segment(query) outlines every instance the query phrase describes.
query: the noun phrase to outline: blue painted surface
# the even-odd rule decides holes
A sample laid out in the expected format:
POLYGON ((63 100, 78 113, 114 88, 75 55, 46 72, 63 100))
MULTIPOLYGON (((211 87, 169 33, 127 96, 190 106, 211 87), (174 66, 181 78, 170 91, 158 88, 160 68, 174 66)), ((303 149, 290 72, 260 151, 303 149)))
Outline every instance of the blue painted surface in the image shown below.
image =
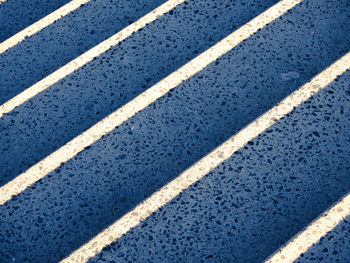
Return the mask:
MULTIPOLYGON (((349 90, 350 70, 334 83, 288 115, 281 121, 274 125, 203 178, 113 244, 102 251, 92 262, 261 262, 295 234, 336 201, 350 190, 349 170, 350 166, 350 95, 349 90)), ((346 239, 347 232, 339 235, 346 239)))
MULTIPOLYGON (((197 45, 189 49, 183 49, 192 39, 193 27, 179 29, 181 34, 187 33, 187 41, 182 42, 183 36, 172 46, 168 47, 172 42, 159 41, 152 36, 176 37, 172 34, 166 35, 169 27, 160 28, 163 23, 170 21, 168 25, 185 21, 181 15, 176 19, 170 20, 173 16, 169 15, 162 20, 156 22, 80 70, 60 82, 3 118, 2 123, 0 152, 6 153, 6 157, 1 160, 1 174, 7 175, 1 179, 1 185, 10 180, 82 132, 185 63, 188 57, 195 57, 193 50, 199 49, 197 45), (12 143, 15 136, 17 143, 12 143), (21 155, 20 159, 15 157, 21 155)), ((252 89, 250 99, 242 102, 240 98, 237 99, 244 109, 258 100, 269 99, 263 108, 258 108, 255 115, 248 113, 250 119, 239 120, 244 125, 302 84, 342 55, 348 49, 350 36, 345 34, 350 28, 348 18, 334 15, 338 5, 330 4, 330 11, 322 16, 323 9, 315 7, 315 14, 310 11, 308 19, 302 18, 303 12, 301 7, 299 14, 295 11, 274 27, 273 32, 271 26, 243 44, 233 56, 226 70, 228 75, 236 74, 227 79, 225 86, 237 82, 237 86, 247 86, 242 92, 252 89), (284 88, 285 80, 280 76, 289 72, 296 72, 301 76, 284 88), (338 32, 331 33, 328 27, 323 27, 325 19, 329 24, 344 21, 338 32), (257 100, 254 94, 256 87, 263 86, 266 90, 260 93, 257 100), (313 14, 319 18, 315 22, 315 29, 308 26, 309 20, 314 19, 313 14), (300 43, 286 44, 297 30, 299 34, 291 41, 300 43), (261 69, 262 76, 255 81, 250 81, 261 69), (289 31, 280 31, 286 24, 290 24, 289 31), (300 30, 290 23, 295 23, 305 31, 300 30), (280 41, 273 40, 275 34, 279 37, 280 41), (268 93, 275 85, 277 88, 268 93), (271 83, 265 84, 270 79, 271 83)), ((212 44, 208 42, 203 44, 202 50, 212 44)), ((197 25, 198 20, 190 25, 197 25)), ((175 28, 179 28, 179 24, 175 24, 175 28)), ((185 14, 191 13, 185 9, 185 14)), ((241 98, 247 95, 241 93, 241 98)), ((216 75, 215 69, 211 74, 216 75)), ((232 131, 226 130, 228 135, 232 131)))
MULTIPOLYGON (((84 131, 100 120, 120 107, 162 79, 233 31, 233 29, 247 22, 260 13, 275 1, 257 1, 251 6, 241 4, 229 5, 230 1, 222 0, 220 6, 218 1, 193 1, 182 5, 173 12, 167 14, 90 63, 16 109, 1 120, 2 128, 0 132, 0 152, 6 153, 6 157, 1 160, 0 167, 0 173, 7 175, 0 179, 0 185, 5 183, 84 131), (15 136, 17 144, 12 143, 15 136), (227 4, 233 8, 228 8, 223 3, 227 4), (21 155, 20 159, 15 157, 21 155), (260 2, 265 2, 263 6, 260 2)), ((338 53, 342 53, 344 48, 340 47, 338 53)), ((10 85, 4 88, 11 90, 10 85)), ((231 64, 230 69, 236 67, 231 64)))
POLYGON ((313 263, 334 262, 332 263, 340 262, 340 263, 349 261, 350 255, 350 224, 349 217, 348 217, 325 236, 321 238, 321 240, 312 247, 297 260, 296 259, 296 263, 313 263))
MULTIPOLYGON (((86 242, 195 162, 350 50, 349 1, 306 1, 265 28, 115 130, 0 208, 0 258, 5 262, 42 262, 56 262, 86 242)), ((260 262, 350 189, 350 181, 348 175, 350 159, 350 95, 349 91, 350 71, 335 82, 256 139, 234 156, 96 257, 92 262, 160 262, 233 262, 260 262)), ((1 119, 0 130, 1 174, 7 174, 0 179, 2 185, 142 92, 277 1, 262 1, 249 5, 231 1, 232 10, 216 1, 192 1, 179 7, 39 95, 1 119)))
POLYGON ((7 0, 0 4, 0 42, 1 42, 14 35, 25 28, 36 22, 50 13, 54 11, 70 1, 71 0, 57 0, 53 1, 47 0, 7 0))
POLYGON ((119 31, 155 8, 166 0, 140 0, 136 1, 120 0, 104 1, 93 0, 42 30, 38 33, 28 38, 6 52, 0 55, 0 103, 3 103, 64 65, 77 57, 83 53, 119 31))

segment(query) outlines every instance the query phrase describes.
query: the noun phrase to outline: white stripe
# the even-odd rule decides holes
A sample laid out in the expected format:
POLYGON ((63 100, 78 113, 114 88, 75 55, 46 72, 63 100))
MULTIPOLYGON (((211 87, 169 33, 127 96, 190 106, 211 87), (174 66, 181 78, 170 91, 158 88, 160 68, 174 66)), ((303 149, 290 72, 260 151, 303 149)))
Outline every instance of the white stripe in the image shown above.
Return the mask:
MULTIPOLYGON (((207 174, 223 162, 229 158, 237 151, 244 147, 249 141, 255 138, 293 110, 293 108, 301 104, 332 82, 338 76, 345 72, 346 69, 350 68, 350 51, 348 54, 337 61, 328 68, 315 77, 308 83, 287 97, 277 105, 236 134, 210 153, 181 174, 174 180, 169 183, 151 196, 109 227, 73 253, 69 257, 62 261, 62 263, 75 262, 84 262, 98 253, 104 248, 136 226, 160 208, 169 202, 184 190, 207 174)), ((345 211, 349 212, 350 206, 345 211)))
POLYGON ((215 45, 192 60, 138 96, 134 99, 105 118, 39 162, 17 177, 0 188, 0 206, 12 198, 12 196, 20 193, 28 187, 42 178, 70 159, 89 146, 133 116, 138 112, 142 110, 174 88, 198 72, 250 36, 258 30, 277 18, 303 0, 283 0, 246 24, 215 45))
POLYGON ((90 1, 91 0, 74 0, 56 10, 33 24, 4 41, 0 45, 0 54, 4 53, 7 50, 11 48, 16 45, 22 41, 27 37, 31 36, 63 17, 67 15, 78 8, 82 5, 90 1))
POLYGON ((295 261, 301 254, 306 252, 312 245, 317 243, 320 239, 333 229, 347 217, 350 216, 350 193, 345 197, 323 214, 303 231, 298 234, 290 241, 283 247, 268 259, 267 258, 266 263, 291 263, 295 261))
POLYGON ((20 193, 58 167, 64 162, 69 160, 89 146, 133 116, 138 112, 142 110, 174 88, 181 83, 200 71, 209 64, 221 56, 246 39, 258 30, 279 17, 297 4, 303 0, 283 0, 252 20, 206 51, 202 53, 179 69, 168 76, 102 120, 39 162, 17 177, 0 188, 0 205, 5 204, 12 196, 20 193))
MULTIPOLYGON (((75 71, 94 59, 96 57, 100 55, 127 38, 137 31, 143 28, 148 24, 154 21, 161 16, 170 11, 186 0, 169 0, 154 10, 109 38, 89 50, 49 75, 43 79, 0 106, 0 118, 5 114, 10 112, 16 107, 22 104, 31 98, 42 92, 57 82, 75 71)), ((87 2, 91 0, 83 0, 87 2)), ((1 45, 0 47, 0 54, 1 52, 1 45)))

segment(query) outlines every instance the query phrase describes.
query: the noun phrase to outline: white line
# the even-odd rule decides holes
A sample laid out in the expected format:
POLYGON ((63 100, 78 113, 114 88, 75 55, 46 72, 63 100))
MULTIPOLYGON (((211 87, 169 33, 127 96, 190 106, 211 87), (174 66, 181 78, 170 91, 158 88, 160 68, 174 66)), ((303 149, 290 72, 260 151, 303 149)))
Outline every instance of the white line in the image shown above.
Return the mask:
MULTIPOLYGON (((107 246, 136 226, 160 208, 169 202, 184 190, 207 174, 224 161, 231 157, 234 153, 242 148, 251 140, 255 138, 293 110, 293 108, 301 104, 332 82, 338 76, 345 72, 346 69, 350 68, 350 52, 315 77, 308 83, 287 97, 277 105, 250 124, 210 153, 181 174, 175 179, 162 188, 106 229, 87 243, 74 252, 67 258, 60 263, 77 262, 84 262, 98 253, 106 246, 107 246)), ((349 212, 350 205, 346 210, 349 212)))
MULTIPOLYGON (((148 106, 184 81, 198 72, 250 36, 258 30, 277 18, 303 0, 284 0, 275 5, 234 32, 227 37, 180 68, 141 94, 131 101, 102 120, 80 135, 75 138, 47 157, 2 187, 0 189, 0 206, 10 199, 12 195, 16 195, 23 191, 32 184, 39 180, 65 162, 72 158, 86 147, 92 144, 134 115, 148 106)), ((180 1, 168 1, 168 9, 170 2, 174 5, 180 1)))
POLYGON ((172 89, 198 72, 224 54, 246 39, 258 30, 279 17, 297 4, 303 0, 283 0, 270 8, 207 50, 138 96, 134 99, 105 118, 39 162, 17 177, 0 188, 0 205, 4 204, 14 196, 20 193, 33 184, 57 168, 64 162, 69 160, 108 133, 164 95, 172 89))
MULTIPOLYGON (((143 28, 148 24, 154 21, 161 16, 170 11, 186 0, 169 0, 160 6, 117 33, 84 53, 49 75, 43 79, 0 106, 0 118, 5 114, 10 112, 16 107, 22 104, 54 84, 68 75, 72 73, 94 59, 96 57, 100 55, 127 38, 137 31, 143 28)), ((83 0, 87 2, 91 0, 83 0)), ((1 45, 0 47, 0 54, 1 52, 1 45)))
POLYGON ((0 45, 0 54, 4 53, 7 50, 11 48, 16 45, 22 41, 27 37, 31 36, 63 17, 67 15, 71 12, 77 9, 84 4, 85 4, 91 0, 74 0, 56 10, 43 18, 26 28, 4 41, 0 45))
POLYGON ((291 263, 295 261, 301 254, 306 252, 312 245, 317 243, 320 239, 333 229, 347 217, 350 216, 350 194, 348 194, 335 205, 323 214, 303 231, 298 234, 290 241, 283 247, 274 254, 268 259, 267 258, 266 263, 291 263))

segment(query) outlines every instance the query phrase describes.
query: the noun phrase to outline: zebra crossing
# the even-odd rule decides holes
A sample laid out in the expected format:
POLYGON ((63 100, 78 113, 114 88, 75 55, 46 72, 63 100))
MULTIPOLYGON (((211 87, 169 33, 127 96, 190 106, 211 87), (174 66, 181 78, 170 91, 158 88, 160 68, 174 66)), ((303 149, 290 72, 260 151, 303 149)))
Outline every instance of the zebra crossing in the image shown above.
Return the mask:
MULTIPOLYGON (((1 169, 0 208, 0 262, 159 262, 263 262, 304 262, 322 260, 346 262, 347 249, 327 250, 320 242, 339 225, 346 229, 347 209, 336 207, 337 223, 330 224, 327 215, 324 221, 328 226, 310 241, 303 240, 303 229, 349 191, 349 90, 350 4, 346 1, 285 0, 281 1, 141 1, 132 4, 128 1, 96 1, 80 6, 0 54, 1 117, 0 132, 1 169), (115 12, 132 14, 117 19, 115 12), (93 21, 94 13, 102 20, 93 21), (296 234, 295 241, 287 242, 296 234)), ((336 239, 348 245, 345 233, 337 232, 336 239)))

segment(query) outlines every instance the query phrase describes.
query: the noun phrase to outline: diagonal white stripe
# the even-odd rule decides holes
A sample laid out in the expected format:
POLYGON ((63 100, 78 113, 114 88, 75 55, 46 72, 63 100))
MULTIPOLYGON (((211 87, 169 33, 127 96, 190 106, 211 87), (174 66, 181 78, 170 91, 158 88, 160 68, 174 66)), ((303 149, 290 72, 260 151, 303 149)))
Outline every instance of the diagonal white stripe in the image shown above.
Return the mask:
MULTIPOLYGON (((21 42, 27 37, 31 36, 40 31, 44 28, 50 25, 61 18, 67 15, 71 12, 77 9, 84 4, 85 4, 92 0, 74 0, 56 10, 43 18, 26 28, 1 43, 0 44, 0 54, 4 53, 7 50, 11 48, 21 42)), ((7 0, 0 0, 4 2, 7 0)))
POLYGON ((266 25, 276 19, 303 0, 283 0, 276 4, 210 48, 141 94, 134 99, 105 118, 39 162, 17 177, 0 188, 0 205, 5 204, 12 196, 20 193, 28 187, 44 177, 65 162, 69 160, 108 133, 164 95, 184 81, 188 79, 221 56, 226 53, 253 34, 266 25))
POLYGON ((350 193, 342 199, 308 226, 306 229, 299 233, 293 238, 283 247, 276 252, 269 258, 264 262, 269 263, 291 263, 295 261, 301 254, 306 252, 311 246, 315 244, 324 236, 333 229, 347 217, 350 216, 350 193))
MULTIPOLYGON (((335 80, 335 78, 343 73, 350 68, 350 52, 315 77, 308 83, 287 97, 277 105, 257 119, 192 166, 181 174, 175 179, 163 187, 157 192, 136 207, 87 243, 71 254, 68 258, 64 259, 61 263, 82 262, 86 262, 89 258, 94 256, 107 246, 136 226, 160 208, 169 202, 192 184, 198 181, 215 168, 230 157, 237 151, 244 147, 249 141, 255 138, 293 110, 293 108, 301 104, 335 80)), ((345 213, 350 214, 349 197, 346 203, 348 206, 345 213)), ((275 261, 278 262, 290 262, 288 261, 275 261)))
MULTIPOLYGON (((94 59, 96 57, 100 55, 127 38, 137 31, 143 28, 148 24, 154 21, 161 16, 170 11, 186 0, 169 0, 154 10, 109 38, 84 53, 49 75, 43 79, 22 92, 2 105, 0 107, 0 118, 5 114, 10 112, 15 108, 59 81, 68 75, 72 73, 94 59)), ((1 44, 0 45, 0 54, 1 52, 1 44)), ((91 0, 83 0, 86 2, 91 0)))

